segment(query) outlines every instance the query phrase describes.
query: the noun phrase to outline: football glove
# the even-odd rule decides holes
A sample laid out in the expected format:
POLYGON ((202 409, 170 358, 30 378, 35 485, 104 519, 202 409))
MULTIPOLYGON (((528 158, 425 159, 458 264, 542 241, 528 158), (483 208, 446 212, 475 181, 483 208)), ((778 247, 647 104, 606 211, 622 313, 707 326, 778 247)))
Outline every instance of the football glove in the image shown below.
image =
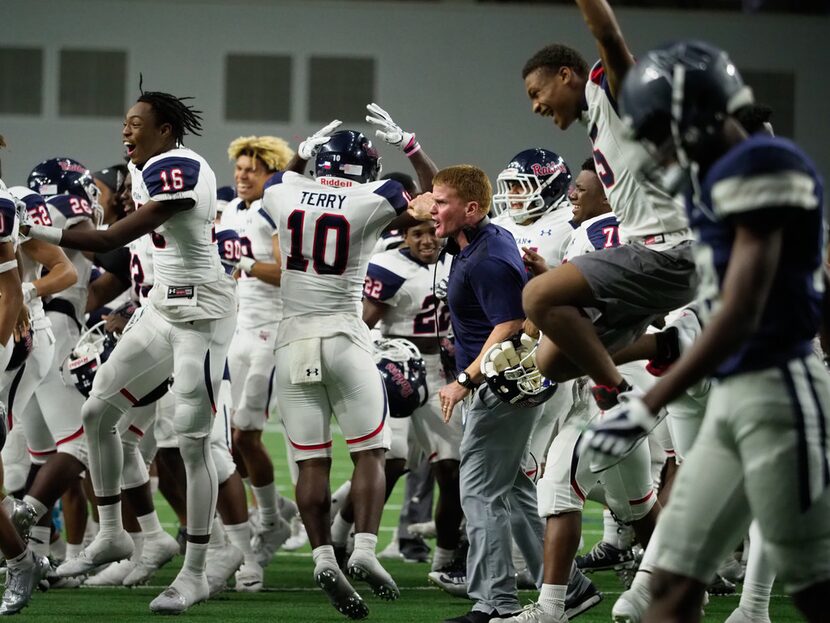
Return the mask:
POLYGON ((343 123, 339 120, 334 120, 301 142, 298 147, 298 153, 299 157, 305 160, 310 160, 314 158, 318 152, 321 146, 328 142, 331 137, 331 133, 343 123))
POLYGON ((387 112, 375 103, 371 103, 366 107, 370 114, 366 116, 366 122, 379 127, 375 132, 377 137, 402 151, 408 157, 417 152, 420 148, 414 133, 406 132, 399 127, 387 112))
POLYGON ((642 400, 640 392, 630 391, 620 394, 618 405, 593 421, 582 435, 579 450, 580 455, 588 459, 591 471, 595 473, 604 471, 616 465, 634 451, 643 440, 660 422, 666 414, 665 408, 655 417, 642 400))

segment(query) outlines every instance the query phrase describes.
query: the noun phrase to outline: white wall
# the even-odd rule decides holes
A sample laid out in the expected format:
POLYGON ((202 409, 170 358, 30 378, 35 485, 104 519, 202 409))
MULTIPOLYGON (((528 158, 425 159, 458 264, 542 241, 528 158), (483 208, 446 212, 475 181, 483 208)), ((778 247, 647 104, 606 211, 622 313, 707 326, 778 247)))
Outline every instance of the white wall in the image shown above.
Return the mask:
MULTIPOLYGON (((145 88, 193 96, 205 115, 205 135, 185 142, 212 162, 221 183, 231 182, 231 170, 225 154, 228 142, 241 134, 274 133, 295 143, 316 128, 305 119, 306 59, 313 54, 360 55, 377 57, 377 101, 408 129, 414 130, 439 166, 464 162, 478 164, 494 177, 512 155, 529 146, 543 146, 561 153, 575 169, 589 153, 587 137, 578 125, 563 134, 550 121, 532 115, 519 73, 525 60, 540 47, 556 41, 574 46, 592 60, 597 51, 576 8, 558 7, 297 0, 1 0, 2 46, 42 46, 45 51, 44 113, 40 116, 0 116, 0 129, 10 146, 2 153, 4 178, 9 184, 22 183, 33 164, 48 156, 72 155, 94 169, 119 161, 121 153, 120 120, 63 119, 57 116, 57 67, 60 48, 125 49, 128 53, 128 103, 138 94, 138 74, 143 71, 145 88), (293 122, 287 126, 223 121, 224 55, 229 52, 289 53, 294 56, 293 122)), ((712 14, 649 10, 619 10, 619 20, 634 53, 669 40, 693 36, 706 39, 729 50, 737 64, 748 69, 796 71, 796 139, 814 158, 825 175, 830 169, 830 127, 826 110, 830 89, 824 65, 830 54, 830 17, 751 16, 734 13, 712 14)), ((408 170, 404 157, 385 149, 385 170, 408 170)))

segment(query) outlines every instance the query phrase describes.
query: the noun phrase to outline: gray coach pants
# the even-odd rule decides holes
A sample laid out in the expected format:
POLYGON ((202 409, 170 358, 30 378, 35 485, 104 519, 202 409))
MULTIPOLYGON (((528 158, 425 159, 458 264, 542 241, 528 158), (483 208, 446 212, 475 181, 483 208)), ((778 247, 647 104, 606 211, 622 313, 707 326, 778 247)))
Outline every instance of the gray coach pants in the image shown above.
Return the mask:
POLYGON ((542 407, 518 408, 502 403, 487 387, 476 389, 463 406, 464 423, 461 445, 460 479, 461 503, 466 518, 469 549, 467 560, 468 596, 476 602, 473 609, 487 613, 509 614, 520 610, 511 553, 511 544, 514 537, 526 560, 530 572, 536 579, 541 579, 542 567, 544 524, 538 515, 535 485, 521 468, 523 458, 528 451, 530 435, 542 412, 542 407))

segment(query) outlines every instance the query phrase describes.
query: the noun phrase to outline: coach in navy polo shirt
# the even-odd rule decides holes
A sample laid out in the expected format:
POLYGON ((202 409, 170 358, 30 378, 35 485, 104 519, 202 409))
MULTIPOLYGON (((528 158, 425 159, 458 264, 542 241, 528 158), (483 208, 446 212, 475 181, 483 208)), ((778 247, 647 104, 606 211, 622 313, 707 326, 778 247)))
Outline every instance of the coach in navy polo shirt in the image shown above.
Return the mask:
POLYGON ((523 328, 522 290, 528 278, 515 241, 508 231, 489 222, 488 216, 492 191, 488 177, 477 167, 462 165, 441 170, 433 180, 433 214, 439 236, 449 238, 448 250, 455 255, 448 283, 448 300, 455 339, 457 378, 439 391, 445 421, 449 419, 456 404, 462 402, 463 426, 460 473, 462 507, 466 516, 469 547, 467 562, 467 592, 475 604, 470 612, 459 617, 446 619, 446 623, 482 623, 520 611, 511 552, 512 536, 516 539, 534 577, 541 582, 543 525, 537 514, 535 486, 520 467, 530 435, 543 407, 519 408, 502 402, 484 385, 480 365, 483 353, 492 345, 506 340, 523 328))

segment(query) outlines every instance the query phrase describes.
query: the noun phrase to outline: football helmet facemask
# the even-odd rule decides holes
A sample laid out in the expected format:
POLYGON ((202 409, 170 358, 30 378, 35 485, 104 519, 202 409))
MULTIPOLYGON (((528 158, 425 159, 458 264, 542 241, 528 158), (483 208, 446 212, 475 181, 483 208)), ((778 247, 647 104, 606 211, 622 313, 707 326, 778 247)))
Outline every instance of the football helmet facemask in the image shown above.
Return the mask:
POLYGON ((419 407, 426 403, 428 396, 426 381, 426 368, 420 352, 417 347, 408 340, 400 339, 383 339, 374 342, 374 360, 383 380, 391 417, 398 418, 408 417, 419 407))
POLYGON ((497 178, 497 188, 493 198, 493 208, 495 215, 507 212, 516 223, 520 224, 560 207, 566 201, 573 176, 563 158, 554 152, 539 147, 519 152, 507 165, 497 178), (518 185, 520 192, 514 192, 518 185))
POLYGON ((550 399, 556 391, 557 384, 542 376, 536 365, 536 354, 538 347, 538 341, 524 333, 515 335, 509 340, 492 346, 485 352, 480 368, 491 391, 505 403, 520 407, 535 407, 550 399))

